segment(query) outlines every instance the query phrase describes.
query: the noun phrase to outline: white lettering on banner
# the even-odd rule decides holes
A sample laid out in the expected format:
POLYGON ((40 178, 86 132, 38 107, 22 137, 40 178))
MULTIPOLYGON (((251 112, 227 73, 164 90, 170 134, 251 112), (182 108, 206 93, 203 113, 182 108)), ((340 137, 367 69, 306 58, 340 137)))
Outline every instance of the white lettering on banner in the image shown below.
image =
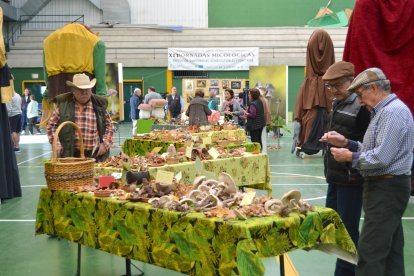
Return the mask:
POLYGON ((249 70, 250 66, 259 66, 259 47, 248 47, 246 48, 168 48, 168 69, 171 70, 249 70))

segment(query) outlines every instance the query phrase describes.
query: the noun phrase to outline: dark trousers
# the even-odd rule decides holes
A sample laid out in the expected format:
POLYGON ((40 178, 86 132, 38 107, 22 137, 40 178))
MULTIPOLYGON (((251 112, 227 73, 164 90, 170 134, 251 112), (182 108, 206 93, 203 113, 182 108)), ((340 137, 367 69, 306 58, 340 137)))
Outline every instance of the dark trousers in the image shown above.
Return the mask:
POLYGON ((27 110, 22 110, 21 128, 22 131, 25 131, 28 121, 27 114, 27 110))
POLYGON ((39 134, 41 132, 39 128, 36 124, 37 124, 37 117, 33 117, 28 119, 28 125, 29 131, 32 135, 33 133, 33 128, 34 126, 39 134))
POLYGON ((170 110, 170 114, 171 118, 177 118, 180 114, 180 112, 171 112, 170 110))
POLYGON ((260 143, 262 149, 263 151, 262 140, 261 142, 262 129, 264 128, 259 128, 261 129, 251 130, 249 131, 251 139, 251 142, 256 142, 260 143))
MULTIPOLYGON (((359 224, 362 206, 362 196, 363 190, 362 185, 357 185, 351 186, 328 184, 328 188, 326 202, 326 207, 334 209, 338 213, 342 220, 355 245, 358 245, 359 235, 359 224)), ((355 265, 340 259, 337 259, 335 271, 335 276, 348 276, 355 275, 355 265)))
POLYGON ((410 187, 411 177, 404 176, 390 179, 373 180, 364 182, 363 199, 363 207, 365 214, 363 225, 358 246, 358 251, 359 259, 356 271, 356 275, 373 276, 401 276, 405 275, 403 250, 404 246, 404 240, 402 222, 401 218, 407 206, 410 195, 410 187))

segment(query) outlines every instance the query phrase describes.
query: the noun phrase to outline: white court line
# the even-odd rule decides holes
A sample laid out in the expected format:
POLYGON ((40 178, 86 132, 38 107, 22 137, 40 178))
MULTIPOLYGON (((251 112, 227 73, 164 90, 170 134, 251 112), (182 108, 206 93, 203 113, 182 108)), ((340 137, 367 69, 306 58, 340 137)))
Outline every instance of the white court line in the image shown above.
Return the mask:
POLYGON ((31 165, 27 166, 23 165, 24 166, 19 166, 19 168, 44 168, 44 166, 29 166, 31 165))
POLYGON ((48 185, 21 185, 22 188, 26 188, 39 187, 45 187, 48 185))
POLYGON ((299 174, 289 173, 285 173, 271 172, 271 174, 287 175, 296 176, 301 176, 310 177, 314 178, 321 179, 325 180, 326 178, 324 177, 311 175, 299 174))
POLYGON ((272 167, 294 167, 298 166, 309 167, 307 166, 312 167, 320 167, 324 165, 322 164, 281 164, 279 165, 269 165, 272 167))
POLYGON ((32 158, 22 162, 21 162, 16 165, 20 165, 22 164, 33 160, 46 155, 52 152, 53 151, 48 151, 50 152, 47 152, 43 154, 32 158))
POLYGON ((313 183, 307 184, 300 184, 284 183, 279 183, 277 184, 272 184, 272 186, 325 186, 329 185, 325 183, 326 184, 320 184, 322 183, 316 184, 311 184, 313 183))
POLYGON ((325 199, 327 197, 325 196, 321 196, 323 197, 318 197, 305 199, 303 200, 310 201, 322 199, 325 199))
POLYGON ((33 219, 0 219, 0 222, 34 222, 37 220, 33 219))

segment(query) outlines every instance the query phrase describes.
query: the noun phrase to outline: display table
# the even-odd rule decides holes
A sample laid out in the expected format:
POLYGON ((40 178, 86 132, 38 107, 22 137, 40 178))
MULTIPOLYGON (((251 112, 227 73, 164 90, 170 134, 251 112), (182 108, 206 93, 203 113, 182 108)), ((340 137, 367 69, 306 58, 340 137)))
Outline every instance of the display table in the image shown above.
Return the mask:
MULTIPOLYGON (((272 188, 270 174, 269 160, 267 154, 251 154, 243 157, 235 157, 212 160, 208 160, 202 161, 203 169, 218 175, 222 172, 227 172, 232 176, 237 186, 266 190, 271 194, 272 188)), ((197 174, 195 167, 195 162, 183 162, 185 163, 174 164, 157 167, 149 167, 148 170, 151 176, 155 177, 158 170, 170 171, 176 173, 182 172, 182 183, 192 183, 197 174)), ((122 172, 122 169, 107 167, 95 167, 95 175, 99 175, 103 176, 112 174, 114 172, 122 172)))
POLYGON ((127 258, 141 261, 192 275, 263 275, 265 270, 261 257, 277 256, 296 249, 320 249, 334 251, 336 255, 351 261, 356 262, 356 249, 337 213, 331 209, 319 208, 305 216, 293 213, 287 218, 282 218, 277 215, 259 218, 251 218, 245 221, 235 220, 225 221, 219 218, 207 218, 201 213, 184 213, 152 208, 148 203, 133 203, 112 199, 100 199, 86 193, 78 194, 62 191, 53 191, 43 188, 40 193, 36 218, 36 234, 44 234, 55 235, 74 242, 127 258))
POLYGON ((151 127, 151 131, 158 130, 171 130, 178 129, 183 127, 182 125, 168 124, 153 124, 151 127))
MULTIPOLYGON (((172 141, 167 141, 153 140, 143 139, 139 138, 127 139, 125 140, 122 146, 122 151, 127 155, 132 157, 138 155, 143 156, 147 153, 152 151, 156 147, 161 147, 161 150, 158 152, 161 154, 167 151, 168 147, 172 144, 178 149, 186 145, 184 142, 172 141)), ((261 148, 259 143, 245 142, 240 144, 231 143, 223 147, 226 148, 238 148, 242 147, 246 148, 247 152, 259 151, 260 153, 261 148)))

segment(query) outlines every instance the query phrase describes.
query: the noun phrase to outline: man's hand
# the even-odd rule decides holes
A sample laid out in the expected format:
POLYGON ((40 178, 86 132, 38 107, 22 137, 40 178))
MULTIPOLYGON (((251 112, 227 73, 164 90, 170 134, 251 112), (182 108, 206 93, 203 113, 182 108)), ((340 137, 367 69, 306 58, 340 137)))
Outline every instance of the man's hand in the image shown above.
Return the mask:
POLYGON ((100 156, 106 153, 108 150, 104 144, 102 142, 99 146, 99 149, 97 153, 97 156, 100 156))
POLYGON ((352 160, 352 152, 345 148, 339 148, 332 147, 330 150, 335 160, 339 162, 351 162, 352 160))
POLYGON ((319 141, 322 142, 328 142, 328 143, 338 147, 346 147, 348 144, 348 139, 347 139, 342 135, 338 133, 335 131, 329 131, 323 135, 319 141))

